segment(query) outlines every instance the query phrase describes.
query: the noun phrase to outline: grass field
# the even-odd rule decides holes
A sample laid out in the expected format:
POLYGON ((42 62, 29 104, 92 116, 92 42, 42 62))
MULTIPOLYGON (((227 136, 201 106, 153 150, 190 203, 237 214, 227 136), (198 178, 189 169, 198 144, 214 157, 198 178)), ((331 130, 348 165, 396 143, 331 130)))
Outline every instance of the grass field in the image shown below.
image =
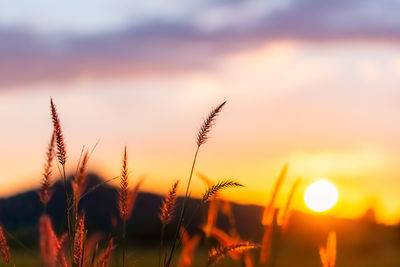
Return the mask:
MULTIPOLYGON (((361 251, 357 248, 342 250, 339 251, 339 255, 337 259, 336 267, 345 267, 349 266, 356 267, 398 267, 400 262, 400 255, 397 248, 393 247, 387 247, 385 248, 368 251, 361 251)), ((321 263, 317 252, 310 252, 301 250, 296 252, 294 248, 289 250, 283 250, 278 257, 275 267, 291 267, 296 266, 303 267, 321 267, 321 263)), ((152 248, 130 248, 127 257, 130 266, 143 267, 152 267, 157 266, 158 256, 158 247, 152 248)), ((39 251, 31 252, 25 252, 21 250, 15 250, 13 254, 16 266, 33 267, 41 267, 39 251)), ((208 252, 205 248, 201 248, 196 251, 192 267, 205 267, 207 264, 207 256, 208 252)), ((214 266, 227 267, 243 267, 241 262, 232 260, 229 256, 214 266)), ((122 265, 118 262, 120 251, 118 251, 113 259, 111 266, 116 267, 122 265)), ((11 266, 0 263, 0 267, 8 267, 11 266)), ((256 257, 256 253, 252 253, 252 257, 256 257)))
MULTIPOLYGON (((252 267, 256 266, 271 267, 348 267, 398 267, 400 262, 398 235, 398 229, 377 224, 373 221, 357 221, 336 223, 334 228, 333 219, 308 217, 301 223, 301 216, 296 216, 292 209, 292 199, 302 179, 297 179, 293 183, 285 205, 281 207, 276 204, 277 197, 288 172, 288 164, 284 165, 272 188, 268 203, 263 209, 262 215, 255 220, 249 214, 249 210, 239 219, 235 217, 232 203, 224 199, 219 193, 224 190, 244 187, 239 181, 228 179, 216 181, 199 175, 207 186, 199 203, 202 207, 208 207, 204 222, 196 226, 197 232, 191 234, 184 222, 185 217, 190 222, 189 214, 191 195, 190 183, 194 173, 197 156, 201 147, 206 141, 217 116, 227 102, 222 103, 211 111, 200 127, 197 137, 197 148, 194 155, 183 201, 180 207, 176 205, 179 180, 174 183, 156 211, 160 237, 158 243, 148 237, 158 233, 157 229, 139 237, 137 243, 128 243, 132 227, 127 223, 131 217, 142 181, 137 181, 135 185, 130 185, 128 155, 126 145, 123 152, 121 172, 119 176, 118 203, 114 203, 113 207, 118 207, 119 222, 115 219, 113 226, 115 231, 105 234, 104 240, 88 237, 88 216, 79 204, 84 195, 98 189, 97 185, 86 188, 87 175, 86 166, 90 156, 89 150, 82 151, 81 158, 77 165, 76 173, 70 181, 65 171, 67 157, 61 125, 55 105, 51 99, 51 110, 54 127, 44 166, 42 185, 39 196, 45 211, 39 218, 38 227, 39 239, 31 245, 40 244, 40 249, 9 249, 2 227, 0 225, 0 253, 4 261, 10 264, 4 266, 33 267, 37 266, 54 267, 87 267, 91 266, 102 267, 112 266, 119 267, 137 266, 142 267, 204 267, 213 265, 224 267, 252 267), (65 210, 65 223, 64 236, 56 234, 51 216, 47 214, 47 205, 53 196, 51 174, 51 167, 55 160, 62 168, 63 189, 57 195, 65 195, 67 205, 58 210, 65 210), (240 222, 258 222, 258 226, 246 223, 245 229, 250 237, 240 232, 240 222), (218 225, 220 213, 225 216, 226 222, 225 227, 218 225), (167 226, 176 228, 172 235, 166 235, 167 226), (160 249, 166 260, 159 262, 160 249), (177 225, 170 225, 174 219, 177 225), (85 255, 94 255, 87 259, 85 255), (71 189, 67 183, 71 181, 71 189)), ((151 223, 148 216, 146 222, 136 229, 143 232, 151 223)), ((323 202, 319 197, 320 193, 330 192, 319 188, 318 195, 313 201, 317 204, 323 202)), ((23 248, 23 242, 16 242, 23 248)), ((142 213, 148 212, 142 209, 142 213)))

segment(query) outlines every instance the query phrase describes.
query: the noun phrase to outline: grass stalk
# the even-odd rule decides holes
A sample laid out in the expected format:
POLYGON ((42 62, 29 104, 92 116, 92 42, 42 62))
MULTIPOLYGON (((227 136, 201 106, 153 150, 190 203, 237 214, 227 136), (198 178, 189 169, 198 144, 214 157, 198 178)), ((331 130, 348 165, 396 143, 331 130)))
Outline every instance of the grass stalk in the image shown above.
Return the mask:
POLYGON ((180 229, 182 225, 183 220, 185 213, 186 207, 188 200, 189 190, 193 174, 194 169, 196 162, 200 146, 201 145, 197 145, 197 147, 192 164, 187 186, 186 188, 185 197, 183 203, 183 204, 178 222, 178 225, 176 229, 177 229, 174 235, 173 243, 171 249, 169 256, 165 264, 165 267, 169 267, 171 263, 172 259, 177 243, 179 236, 180 229))
POLYGON ((277 224, 277 218, 279 210, 276 210, 275 213, 271 227, 272 227, 272 241, 269 262, 268 266, 270 267, 274 267, 277 265, 277 261, 280 249, 281 249, 282 241, 281 229, 280 228, 277 224))
POLYGON ((123 219, 122 222, 122 244, 123 242, 122 247, 122 267, 125 267, 125 263, 126 247, 126 219, 123 219))
POLYGON ((63 164, 62 167, 63 182, 65 194, 66 200, 66 217, 68 230, 68 234, 71 241, 72 233, 70 216, 70 212, 68 208, 69 207, 70 197, 68 193, 67 180, 65 166, 65 164, 63 164))
POLYGON ((167 261, 166 262, 165 267, 169 267, 171 263, 172 259, 179 237, 180 230, 181 228, 185 213, 187 204, 190 197, 189 195, 191 182, 198 154, 201 145, 205 144, 208 139, 208 135, 210 132, 214 124, 217 117, 226 103, 225 101, 212 110, 209 114, 204 120, 197 135, 197 146, 195 154, 193 160, 186 190, 184 200, 174 237, 170 253, 167 261))
POLYGON ((159 258, 159 262, 158 266, 161 267, 162 265, 161 266, 162 257, 162 253, 164 245, 164 237, 165 233, 166 225, 164 222, 162 225, 160 240, 159 258))

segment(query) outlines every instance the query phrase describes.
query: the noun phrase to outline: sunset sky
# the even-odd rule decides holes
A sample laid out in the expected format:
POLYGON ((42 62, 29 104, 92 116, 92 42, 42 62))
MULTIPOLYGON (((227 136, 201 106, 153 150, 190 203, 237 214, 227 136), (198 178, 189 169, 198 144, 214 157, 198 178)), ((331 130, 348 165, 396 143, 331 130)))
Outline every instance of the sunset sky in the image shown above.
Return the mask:
MULTIPOLYGON (((213 179, 235 178, 247 186, 243 189, 232 189, 223 196, 241 203, 266 204, 275 178, 284 164, 289 163, 288 178, 283 188, 281 202, 297 177, 304 177, 294 207, 307 211, 302 198, 306 186, 320 178, 329 179, 339 190, 339 202, 328 214, 344 217, 358 217, 369 207, 377 209, 380 221, 394 223, 400 221, 400 88, 400 2, 395 0, 273 0, 269 1, 241 0, 195 0, 108 1, 104 0, 68 1, 18 1, 2 0, 0 12, 0 120, 2 125, 0 143, 0 196, 6 196, 39 186, 46 147, 51 133, 49 98, 53 97, 59 111, 66 138, 69 170, 74 170, 83 144, 90 148, 100 139, 88 169, 108 179, 119 174, 123 148, 127 144, 133 183, 141 175, 147 174, 143 189, 164 194, 174 179, 182 178, 186 184, 195 147, 196 132, 210 109, 225 100, 229 100, 211 133, 212 137, 200 151, 197 169, 213 179)), ((193 184, 194 195, 199 196, 205 186, 196 178, 193 184)))

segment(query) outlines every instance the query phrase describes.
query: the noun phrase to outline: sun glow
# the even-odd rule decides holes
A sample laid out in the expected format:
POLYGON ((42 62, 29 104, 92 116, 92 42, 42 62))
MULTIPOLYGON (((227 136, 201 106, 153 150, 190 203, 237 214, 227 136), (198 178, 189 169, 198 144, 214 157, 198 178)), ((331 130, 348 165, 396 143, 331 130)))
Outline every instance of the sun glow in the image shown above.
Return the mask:
POLYGON ((338 192, 335 186, 331 183, 327 181, 322 180, 312 183, 314 184, 309 185, 305 192, 304 197, 304 201, 308 208, 316 212, 321 212, 326 211, 330 209, 337 203, 338 197, 338 192))

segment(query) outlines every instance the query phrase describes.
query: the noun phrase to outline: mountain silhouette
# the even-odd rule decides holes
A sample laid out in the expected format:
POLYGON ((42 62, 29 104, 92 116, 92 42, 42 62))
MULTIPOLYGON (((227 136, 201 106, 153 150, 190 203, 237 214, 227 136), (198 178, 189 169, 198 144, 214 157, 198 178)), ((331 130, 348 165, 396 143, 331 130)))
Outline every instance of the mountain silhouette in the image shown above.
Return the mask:
MULTIPOLYGON (((378 246, 386 242, 382 237, 387 236, 398 235, 398 227, 390 227, 377 224, 368 220, 339 219, 324 215, 312 215, 299 212, 293 212, 290 227, 285 237, 287 246, 300 246, 304 249, 315 250, 315 244, 321 244, 325 241, 327 232, 333 229, 343 236, 342 242, 350 244, 361 244, 367 249, 374 246, 378 246)), ((104 233, 104 236, 120 237, 120 220, 118 206, 118 191, 116 187, 106 183, 98 175, 88 174, 86 188, 98 187, 83 198, 79 205, 79 212, 85 212, 88 235, 99 232, 104 233)), ((21 241, 27 246, 38 246, 38 221, 43 212, 43 206, 39 199, 37 191, 31 190, 11 197, 0 199, 0 222, 6 231, 14 237, 10 241, 11 245, 15 245, 13 239, 21 241)), ((163 196, 144 192, 140 192, 137 197, 132 215, 127 224, 127 234, 130 244, 153 245, 159 242, 161 224, 158 217, 160 207, 163 196)), ((263 228, 260 223, 263 207, 254 205, 241 205, 233 203, 232 208, 238 232, 243 239, 259 242, 263 234, 263 228)), ((47 214, 52 218, 54 230, 59 234, 65 232, 65 195, 63 184, 59 181, 52 186, 52 197, 47 208, 47 214)), ((207 215, 207 205, 201 203, 200 199, 191 199, 188 203, 188 211, 183 224, 190 233, 201 232, 200 227, 204 222, 207 215)), ((216 224, 222 229, 229 231, 229 219, 220 212, 216 224)), ((176 229, 176 219, 167 229, 166 238, 171 237, 176 229)), ((181 197, 177 199, 177 210, 179 211, 183 201, 181 197)))

